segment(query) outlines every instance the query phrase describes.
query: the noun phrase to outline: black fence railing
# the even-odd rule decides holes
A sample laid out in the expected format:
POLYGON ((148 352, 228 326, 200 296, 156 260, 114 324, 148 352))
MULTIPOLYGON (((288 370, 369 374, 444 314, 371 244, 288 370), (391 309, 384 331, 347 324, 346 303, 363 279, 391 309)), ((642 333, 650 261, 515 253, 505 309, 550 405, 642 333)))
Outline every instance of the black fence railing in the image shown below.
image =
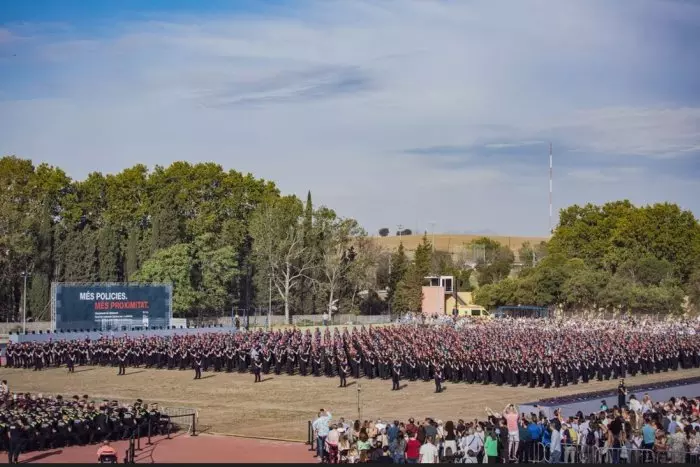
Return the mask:
POLYGON ((197 436, 197 428, 196 424, 197 414, 192 412, 191 414, 172 415, 160 420, 157 427, 154 422, 149 420, 147 424, 138 426, 132 433, 129 439, 129 444, 125 454, 124 463, 135 463, 136 453, 146 448, 142 446, 142 439, 146 439, 146 446, 153 446, 152 438, 154 434, 165 435, 167 439, 171 439, 173 432, 177 432, 181 429, 181 425, 172 419, 190 418, 190 427, 187 433, 191 436, 197 436))

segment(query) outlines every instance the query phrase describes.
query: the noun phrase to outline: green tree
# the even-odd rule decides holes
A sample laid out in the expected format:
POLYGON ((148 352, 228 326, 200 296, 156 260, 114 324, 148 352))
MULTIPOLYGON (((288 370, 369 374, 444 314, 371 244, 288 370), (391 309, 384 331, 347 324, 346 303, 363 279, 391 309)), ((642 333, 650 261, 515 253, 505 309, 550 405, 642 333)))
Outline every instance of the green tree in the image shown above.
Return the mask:
POLYGON ((95 282, 99 280, 97 249, 96 233, 88 228, 81 230, 69 231, 63 243, 64 253, 64 280, 68 282, 95 282))
POLYGON ((514 261, 514 254, 509 248, 487 237, 483 237, 472 241, 469 247, 480 246, 484 248, 485 256, 477 261, 476 269, 478 276, 478 281, 479 285, 483 285, 495 283, 508 277, 512 268, 514 261))
POLYGON ((422 287, 425 282, 425 278, 430 275, 432 262, 432 245, 425 234, 422 241, 416 249, 413 260, 410 264, 403 279, 398 283, 396 295, 394 297, 394 303, 395 311, 400 312, 410 311, 419 313, 422 309, 422 302, 423 298, 422 287))
POLYGON ((687 286, 687 293, 689 298, 690 304, 697 310, 695 311, 700 311, 700 264, 694 270, 689 279, 687 286))
POLYGON ((133 276, 135 275, 139 268, 139 230, 136 228, 132 228, 129 233, 125 257, 124 276, 127 281, 132 281, 133 276))
POLYGON ((111 224, 106 224, 98 231, 97 238, 97 245, 99 269, 99 280, 103 282, 117 282, 121 280, 122 276, 121 266, 122 264, 120 245, 121 241, 118 233, 111 224))
POLYGON ((180 242, 182 234, 181 227, 181 220, 178 215, 174 202, 166 198, 159 203, 157 207, 156 213, 153 219, 153 225, 151 237, 151 252, 153 253, 161 249, 169 247, 180 242))
POLYGON ((391 304, 392 309, 396 309, 397 305, 394 300, 394 298, 398 289, 398 285, 404 278, 409 265, 409 263, 402 241, 396 251, 391 256, 391 261, 389 271, 388 288, 387 301, 391 304))
MULTIPOLYGON (((316 264, 318 260, 318 246, 316 240, 314 229, 314 212, 311 192, 308 190, 306 202, 304 207, 303 232, 303 247, 305 252, 304 256, 297 265, 297 269, 305 263, 316 264)), ((312 313, 314 310, 315 297, 314 296, 314 280, 316 279, 313 270, 302 276, 299 281, 299 308, 302 313, 312 313)))
POLYGON ((307 274, 312 269, 313 264, 309 262, 300 265, 299 261, 307 256, 303 246, 302 209, 301 201, 293 197, 271 199, 261 206, 254 214, 250 224, 250 234, 253 240, 253 255, 257 265, 257 269, 263 277, 267 276, 271 280, 273 288, 284 306, 285 322, 289 324, 291 313, 292 293, 296 291, 301 277, 307 274))
POLYGON ((200 304, 201 294, 196 290, 192 275, 194 268, 194 256, 191 245, 185 244, 178 244, 158 251, 142 265, 141 269, 134 275, 133 281, 148 283, 171 283, 173 287, 173 295, 172 304, 174 316, 186 316, 189 312, 198 308, 200 304))
POLYGON ((562 286, 562 295, 566 305, 575 309, 585 309, 592 306, 596 306, 599 292, 604 288, 611 278, 610 274, 606 271, 602 270, 596 270, 585 266, 575 270, 564 282, 562 286))
POLYGON ((36 233, 36 253, 34 259, 34 265, 32 269, 32 275, 28 293, 28 314, 36 319, 49 317, 46 313, 50 300, 50 285, 53 266, 52 260, 53 248, 53 229, 50 206, 46 206, 39 220, 39 224, 36 233))
POLYGON ((238 255, 236 249, 228 245, 216 249, 216 237, 212 234, 205 234, 195 239, 195 255, 191 263, 198 266, 200 274, 198 283, 194 284, 201 297, 200 307, 205 310, 213 310, 218 312, 229 309, 233 304, 231 297, 236 279, 241 275, 238 265, 238 255))
POLYGON ((352 244, 356 239, 366 237, 366 233, 362 230, 354 219, 345 219, 337 217, 334 212, 326 212, 323 216, 324 221, 318 227, 323 230, 318 233, 321 240, 319 245, 320 257, 318 272, 318 286, 325 292, 327 300, 324 310, 333 315, 332 307, 336 300, 341 300, 341 287, 353 265, 355 252, 352 244))
POLYGON ((543 241, 537 244, 533 245, 528 241, 525 241, 518 251, 518 257, 520 262, 524 268, 533 268, 540 261, 546 257, 548 252, 547 243, 543 241))
POLYGON ((665 280, 673 279, 673 265, 668 261, 664 259, 659 259, 652 256, 644 256, 627 260, 619 266, 618 273, 636 284, 647 286, 653 286, 661 284, 665 280))

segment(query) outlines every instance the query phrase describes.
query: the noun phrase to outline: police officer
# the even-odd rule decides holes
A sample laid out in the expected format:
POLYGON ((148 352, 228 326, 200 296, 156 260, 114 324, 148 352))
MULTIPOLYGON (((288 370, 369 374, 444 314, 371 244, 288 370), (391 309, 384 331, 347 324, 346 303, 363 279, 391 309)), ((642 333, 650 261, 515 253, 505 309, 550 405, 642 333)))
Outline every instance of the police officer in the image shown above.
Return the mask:
POLYGON ((442 373, 437 363, 434 363, 434 372, 435 392, 437 393, 441 393, 442 391, 442 373))
POLYGON ((69 373, 74 373, 74 369, 76 357, 74 351, 69 349, 68 353, 67 358, 66 364, 67 362, 67 368, 69 373))
POLYGON ((199 352, 195 355, 194 360, 194 365, 195 375, 194 379, 196 380, 201 379, 201 375, 203 363, 202 355, 199 352))
POLYGON ((255 378, 254 382, 256 383, 261 382, 261 378, 262 362, 258 354, 255 359, 253 366, 253 370, 255 378))
POLYGON ((400 388, 400 381, 401 367, 399 363, 395 360, 393 364, 392 371, 392 391, 401 389, 400 388))
POLYGON ((125 375, 126 364, 126 360, 127 356, 125 351, 123 350, 124 349, 120 350, 117 356, 118 362, 118 366, 119 370, 118 375, 125 375))
POLYGON ((8 442, 8 460, 10 464, 19 463, 18 459, 23 447, 23 427, 21 421, 12 421, 7 430, 8 442))
POLYGON ((349 374, 350 370, 347 361, 343 360, 341 364, 339 369, 340 385, 339 387, 343 388, 347 386, 347 375, 349 374))

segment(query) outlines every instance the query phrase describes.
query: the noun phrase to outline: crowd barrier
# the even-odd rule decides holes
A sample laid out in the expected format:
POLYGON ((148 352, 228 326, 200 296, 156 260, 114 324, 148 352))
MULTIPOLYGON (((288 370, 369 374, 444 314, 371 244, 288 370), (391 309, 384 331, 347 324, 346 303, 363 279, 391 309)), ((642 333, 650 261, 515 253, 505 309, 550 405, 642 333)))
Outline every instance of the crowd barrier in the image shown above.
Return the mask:
POLYGON ((624 447, 616 448, 582 445, 569 445, 563 444, 560 451, 552 451, 549 445, 539 443, 525 443, 524 449, 519 449, 519 462, 540 463, 559 463, 592 464, 614 463, 653 464, 659 462, 658 453, 653 450, 637 448, 624 447))
MULTIPOLYGON (((125 454, 124 463, 135 463, 136 453, 146 448, 142 446, 142 440, 146 439, 146 446, 153 446, 152 438, 154 431, 153 423, 149 420, 148 424, 138 426, 132 433, 129 440, 129 444, 125 454)), ((176 419, 186 419, 189 424, 188 428, 184 431, 191 436, 197 436, 197 411, 190 413, 182 413, 178 415, 169 415, 164 424, 166 431, 164 433, 167 439, 171 439, 173 432, 183 427, 176 419)))
POLYGON ((197 436, 197 411, 182 407, 170 408, 169 412, 181 412, 174 414, 168 414, 168 410, 163 410, 161 413, 167 417, 161 419, 156 430, 155 422, 150 420, 145 424, 136 426, 131 432, 128 439, 129 443, 124 454, 124 463, 135 463, 135 459, 136 453, 146 448, 142 446, 142 441, 145 441, 145 445, 149 446, 153 445, 152 438, 154 434, 163 435, 168 439, 171 439, 174 432, 183 431, 191 436, 197 436), (185 413, 188 409, 190 413, 185 413), (184 423, 178 420, 184 420, 184 423))

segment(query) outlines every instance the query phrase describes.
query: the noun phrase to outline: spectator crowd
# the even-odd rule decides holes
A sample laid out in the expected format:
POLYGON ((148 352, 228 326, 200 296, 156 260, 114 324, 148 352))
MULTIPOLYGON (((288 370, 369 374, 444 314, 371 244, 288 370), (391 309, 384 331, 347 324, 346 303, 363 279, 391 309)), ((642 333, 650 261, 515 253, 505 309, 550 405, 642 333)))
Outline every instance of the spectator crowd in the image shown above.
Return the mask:
POLYGON ((347 422, 343 419, 335 419, 329 411, 322 410, 310 426, 319 461, 330 463, 542 463, 696 463, 700 462, 700 399, 674 398, 664 402, 654 402, 646 393, 640 400, 633 394, 623 406, 608 407, 602 400, 600 410, 596 413, 565 416, 557 409, 551 418, 543 413, 519 413, 517 406, 509 405, 499 413, 487 408, 484 420, 437 420, 433 418, 386 421, 374 420, 347 422))

